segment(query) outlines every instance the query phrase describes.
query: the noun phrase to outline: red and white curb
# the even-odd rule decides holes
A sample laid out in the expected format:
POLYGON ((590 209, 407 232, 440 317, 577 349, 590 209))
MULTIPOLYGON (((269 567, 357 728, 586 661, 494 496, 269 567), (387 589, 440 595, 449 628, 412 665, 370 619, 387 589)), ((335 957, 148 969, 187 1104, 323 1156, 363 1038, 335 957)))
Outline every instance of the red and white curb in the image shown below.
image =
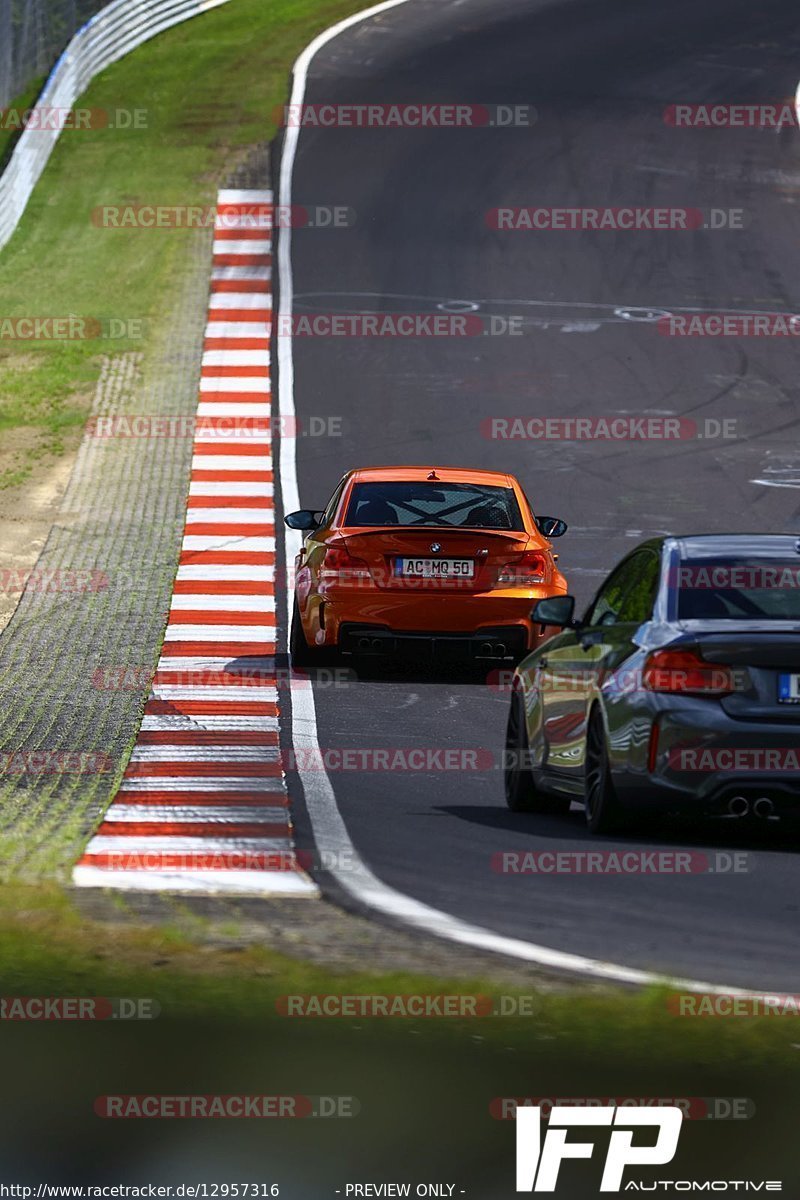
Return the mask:
POLYGON ((270 331, 271 327, 272 193, 259 190, 222 190, 218 197, 209 303, 197 414, 202 420, 195 435, 186 523, 165 638, 139 735, 119 791, 73 872, 75 885, 143 890, 251 893, 280 896, 317 896, 317 888, 299 867, 294 850, 286 787, 280 762, 276 676, 274 479, 271 440, 270 331), (236 418, 235 434, 226 418, 236 418))

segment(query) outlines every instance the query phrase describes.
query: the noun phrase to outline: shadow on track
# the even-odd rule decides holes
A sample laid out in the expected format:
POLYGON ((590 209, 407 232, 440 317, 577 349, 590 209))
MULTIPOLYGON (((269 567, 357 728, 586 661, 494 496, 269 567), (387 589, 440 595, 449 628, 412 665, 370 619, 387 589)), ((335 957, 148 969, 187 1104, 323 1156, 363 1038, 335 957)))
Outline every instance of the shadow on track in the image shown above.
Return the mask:
POLYGON ((574 843, 576 848, 608 851, 612 849, 629 850, 635 847, 663 848, 667 845, 699 850, 718 849, 772 851, 783 853, 800 851, 800 829, 797 824, 787 825, 783 821, 771 823, 742 820, 677 817, 670 815, 648 818, 623 835, 601 837, 588 833, 579 800, 574 802, 568 814, 560 815, 514 813, 500 805, 486 806, 437 805, 435 811, 462 821, 501 831, 509 831, 527 836, 533 841, 549 840, 574 843))

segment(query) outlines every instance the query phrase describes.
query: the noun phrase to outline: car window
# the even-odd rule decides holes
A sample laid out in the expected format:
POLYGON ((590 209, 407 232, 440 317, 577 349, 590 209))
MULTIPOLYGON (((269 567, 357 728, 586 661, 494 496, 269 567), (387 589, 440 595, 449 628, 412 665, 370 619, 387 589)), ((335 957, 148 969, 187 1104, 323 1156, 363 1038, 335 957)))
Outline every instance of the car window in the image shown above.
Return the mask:
MULTIPOLYGON (((656 557, 644 550, 633 554, 616 568, 601 587, 585 618, 586 625, 597 625, 618 623, 622 620, 637 620, 635 614, 644 608, 642 597, 647 593, 641 583, 642 579, 649 580, 652 587, 653 574, 657 583, 658 565, 656 557), (633 595, 630 605, 626 604, 629 592, 633 595)), ((649 609, 645 616, 638 619, 638 624, 649 616, 649 609)))
POLYGON ((795 621, 800 620, 800 562, 755 556, 746 558, 683 559, 672 576, 671 583, 677 588, 678 620, 795 621))
POLYGON ((522 532, 524 528, 518 504, 513 489, 499 486, 460 483, 432 482, 422 480, 363 483, 355 484, 349 501, 345 524, 349 526, 419 526, 481 528, 522 532))
POLYGON ((660 579, 660 557, 650 550, 634 556, 636 563, 636 571, 628 587, 617 616, 619 622, 633 623, 640 625, 651 618, 660 579))
POLYGON ((346 481, 346 477, 341 480, 335 490, 325 510, 322 525, 329 526, 334 518, 342 493, 346 481))

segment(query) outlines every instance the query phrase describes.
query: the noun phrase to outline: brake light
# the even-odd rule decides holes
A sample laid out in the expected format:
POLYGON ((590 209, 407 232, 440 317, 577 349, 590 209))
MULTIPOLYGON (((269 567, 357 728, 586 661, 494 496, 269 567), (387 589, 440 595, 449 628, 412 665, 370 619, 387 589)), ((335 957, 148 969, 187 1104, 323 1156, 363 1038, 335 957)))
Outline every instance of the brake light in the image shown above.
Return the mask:
POLYGON ((734 675, 730 668, 722 664, 708 662, 693 651, 668 649, 652 652, 645 661, 642 679, 644 689, 654 692, 722 696, 735 692, 734 675))
POLYGON ((365 560, 352 556, 344 547, 330 546, 326 549, 323 561, 319 570, 319 580, 321 584, 348 585, 371 581, 370 570, 365 560))
POLYGON ((540 552, 528 551, 517 559, 504 565, 501 569, 497 579, 497 586, 506 586, 525 587, 546 582, 548 570, 548 556, 540 552))

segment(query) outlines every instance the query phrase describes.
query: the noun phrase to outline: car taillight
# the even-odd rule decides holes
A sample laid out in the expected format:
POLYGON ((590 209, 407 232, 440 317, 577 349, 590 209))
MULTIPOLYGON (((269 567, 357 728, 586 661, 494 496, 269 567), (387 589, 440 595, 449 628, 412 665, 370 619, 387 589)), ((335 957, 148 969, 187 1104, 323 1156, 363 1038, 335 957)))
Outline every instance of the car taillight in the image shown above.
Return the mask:
POLYGON ((326 550, 319 572, 320 583, 335 584, 356 584, 371 581, 370 569, 365 561, 352 555, 343 547, 330 546, 326 550))
POLYGON ((548 564, 547 556, 543 553, 531 551, 524 554, 519 558, 504 565, 501 569, 497 579, 497 586, 504 586, 525 587, 542 583, 547 580, 548 564))
POLYGON ((722 664, 708 662, 693 651, 670 649, 652 652, 645 661, 642 679, 644 688, 652 692, 723 696, 735 692, 734 675, 730 668, 722 664))

